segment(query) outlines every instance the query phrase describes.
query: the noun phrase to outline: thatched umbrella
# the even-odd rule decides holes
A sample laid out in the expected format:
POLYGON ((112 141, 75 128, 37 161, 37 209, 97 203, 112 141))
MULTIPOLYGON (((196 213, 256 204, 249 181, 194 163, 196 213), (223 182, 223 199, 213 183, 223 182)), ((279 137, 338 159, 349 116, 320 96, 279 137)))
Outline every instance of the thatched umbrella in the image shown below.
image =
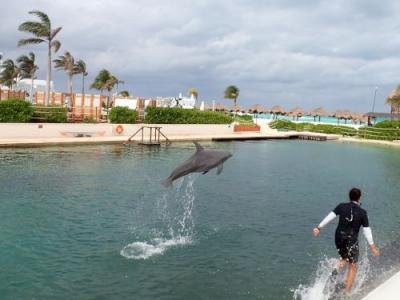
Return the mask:
POLYGON ((366 116, 362 113, 357 113, 355 112, 351 114, 351 119, 355 121, 359 121, 361 125, 362 121, 363 122, 365 123, 368 122, 368 117, 366 116))
POLYGON ((335 112, 333 116, 337 118, 338 120, 338 124, 340 119, 344 119, 346 124, 348 119, 349 121, 351 118, 351 112, 348 110, 339 110, 335 112))
POLYGON ((319 119, 319 123, 321 120, 321 116, 329 116, 329 114, 323 107, 319 107, 315 109, 310 112, 310 115, 314 117, 314 123, 316 119, 317 116, 319 119))
POLYGON ((238 105, 236 105, 232 106, 229 110, 231 112, 236 112, 236 113, 240 112, 244 113, 245 111, 242 107, 238 105))
POLYGON ((265 113, 266 111, 266 110, 262 105, 258 104, 257 104, 249 108, 248 112, 251 113, 256 114, 265 113))
POLYGON ((293 119, 297 118, 297 121, 299 117, 303 116, 305 112, 304 109, 303 109, 299 107, 296 107, 292 109, 288 112, 288 115, 293 117, 293 119))
POLYGON ((225 105, 218 103, 215 105, 215 111, 224 112, 228 111, 227 107, 225 105))
POLYGON ((390 93, 385 102, 391 106, 391 113, 400 113, 400 86, 398 86, 390 93))
POLYGON ((277 115, 284 115, 286 113, 284 109, 280 106, 273 106, 270 110, 270 111, 274 116, 274 118, 277 118, 277 115))

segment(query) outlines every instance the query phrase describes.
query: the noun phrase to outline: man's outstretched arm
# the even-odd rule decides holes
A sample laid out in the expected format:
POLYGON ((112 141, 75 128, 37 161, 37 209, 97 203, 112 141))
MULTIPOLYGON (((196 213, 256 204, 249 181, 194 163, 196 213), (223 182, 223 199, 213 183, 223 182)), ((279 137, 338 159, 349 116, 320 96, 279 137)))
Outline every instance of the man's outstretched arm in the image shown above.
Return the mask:
POLYGON ((366 239, 374 256, 379 256, 380 254, 379 250, 378 249, 375 245, 373 239, 372 232, 370 227, 363 227, 363 232, 364 236, 366 239))
POLYGON ((322 228, 329 224, 332 221, 337 217, 336 213, 332 211, 324 218, 318 226, 313 229, 313 232, 314 236, 318 236, 322 228))

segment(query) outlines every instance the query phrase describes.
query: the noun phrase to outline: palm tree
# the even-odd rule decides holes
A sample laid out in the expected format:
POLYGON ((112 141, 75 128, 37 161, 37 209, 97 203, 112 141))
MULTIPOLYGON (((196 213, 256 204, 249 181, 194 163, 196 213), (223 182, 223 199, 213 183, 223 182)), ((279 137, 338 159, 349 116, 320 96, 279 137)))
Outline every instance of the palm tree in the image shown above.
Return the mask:
POLYGON ((82 74, 82 96, 84 95, 85 91, 84 87, 85 85, 85 77, 88 75, 86 63, 82 60, 81 59, 77 61, 74 67, 74 74, 82 74))
POLYGON ((29 14, 33 15, 39 18, 40 22, 32 21, 27 21, 21 24, 18 29, 23 32, 31 33, 35 37, 24 39, 19 40, 18 45, 21 46, 31 44, 36 44, 47 43, 48 51, 48 60, 46 82, 46 88, 47 92, 46 94, 45 105, 49 105, 50 93, 51 71, 52 55, 52 51, 57 52, 61 46, 61 42, 55 39, 56 35, 61 31, 62 27, 52 28, 50 19, 49 19, 48 15, 40 11, 30 11, 29 14))
POLYGON ((68 92, 71 98, 73 93, 72 84, 72 79, 74 74, 75 62, 74 57, 69 53, 71 52, 66 51, 64 55, 60 55, 58 59, 54 59, 53 61, 55 65, 55 69, 62 70, 63 70, 67 73, 68 79, 68 83, 67 81, 68 87, 68 92))
POLYGON ((197 101, 198 95, 198 90, 194 88, 189 88, 187 92, 188 95, 191 96, 192 96, 192 94, 197 101))
POLYGON ((29 78, 31 79, 31 86, 30 88, 29 99, 31 103, 33 99, 33 88, 36 71, 40 68, 35 64, 35 55, 32 51, 27 55, 21 55, 17 60, 18 65, 19 63, 20 75, 22 79, 29 78))
POLYGON ((122 97, 129 97, 130 95, 128 91, 125 90, 118 93, 118 95, 122 97))
POLYGON ((233 85, 232 85, 230 86, 229 86, 225 89, 224 98, 229 99, 233 99, 234 101, 234 105, 235 107, 237 103, 237 99, 239 96, 240 89, 233 85))
POLYGON ((107 70, 103 68, 98 74, 95 78, 94 82, 93 82, 90 87, 101 91, 101 95, 104 90, 107 90, 109 93, 109 98, 108 98, 106 106, 107 110, 108 110, 112 95, 111 93, 115 86, 121 83, 123 83, 124 82, 118 79, 107 70))
POLYGON ((387 98, 386 101, 387 104, 391 106, 391 114, 397 110, 398 115, 400 112, 400 85, 398 85, 390 94, 387 98))
POLYGON ((20 71, 17 66, 12 59, 6 59, 1 66, 2 69, 0 75, 0 83, 4 84, 5 85, 11 90, 13 89, 13 86, 19 77, 20 71))

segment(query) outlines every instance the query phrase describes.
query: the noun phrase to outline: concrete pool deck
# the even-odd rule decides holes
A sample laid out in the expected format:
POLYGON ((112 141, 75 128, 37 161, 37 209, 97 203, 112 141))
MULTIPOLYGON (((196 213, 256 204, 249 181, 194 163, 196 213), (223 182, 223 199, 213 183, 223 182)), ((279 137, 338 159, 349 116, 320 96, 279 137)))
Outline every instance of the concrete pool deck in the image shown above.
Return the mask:
MULTIPOLYGON (((190 141, 194 140, 217 141, 246 140, 290 139, 294 139, 305 134, 309 136, 322 137, 327 140, 338 139, 340 136, 315 133, 301 133, 293 131, 282 132, 269 128, 268 125, 261 125, 261 132, 234 132, 233 126, 229 125, 193 125, 171 124, 123 124, 123 133, 116 133, 117 124, 48 124, 26 123, 4 123, 0 125, 0 147, 33 147, 55 145, 103 144, 117 144, 126 142, 131 135, 139 130, 143 126, 160 126, 163 133, 167 136, 170 141, 190 141)), ((142 140, 140 132, 132 141, 138 141, 142 140)), ((148 138, 148 132, 146 132, 143 137, 148 138)))
POLYGON ((399 272, 393 276, 386 281, 371 292, 364 298, 361 300, 392 300, 399 299, 400 285, 400 272, 399 272))

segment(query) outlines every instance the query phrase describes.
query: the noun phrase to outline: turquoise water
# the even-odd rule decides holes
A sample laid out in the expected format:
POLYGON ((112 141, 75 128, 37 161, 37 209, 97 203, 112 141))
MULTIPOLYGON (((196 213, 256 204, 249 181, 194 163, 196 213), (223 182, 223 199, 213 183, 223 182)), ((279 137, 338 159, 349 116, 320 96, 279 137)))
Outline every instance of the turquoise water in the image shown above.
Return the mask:
MULTIPOLYGON (((339 201, 345 201, 348 189, 357 185, 364 190, 364 206, 369 212, 371 224, 377 245, 389 245, 398 238, 400 210, 399 194, 400 168, 400 152, 394 148, 324 142, 286 141, 204 143, 205 147, 230 151, 235 155, 226 162, 223 173, 218 177, 214 170, 206 175, 193 175, 177 182, 174 189, 166 190, 159 184, 177 164, 194 151, 193 144, 177 143, 167 148, 122 147, 114 145, 40 148, 32 149, 4 149, 0 151, 0 239, 0 299, 292 299, 295 291, 303 295, 303 299, 320 300, 320 282, 335 255, 333 240, 334 225, 329 226, 318 239, 311 237, 311 230, 339 201)), ((363 261, 359 281, 364 282, 369 265, 363 261)), ((355 294, 367 291, 369 286, 357 286, 355 294)))
MULTIPOLYGON (((349 124, 355 124, 352 120, 346 120, 340 119, 338 120, 337 118, 324 116, 319 119, 318 116, 314 121, 314 117, 310 116, 304 116, 294 119, 294 118, 290 116, 278 115, 277 118, 281 120, 285 120, 303 122, 307 123, 310 122, 315 122, 315 121, 324 123, 333 124, 338 124, 342 125, 349 124)), ((265 119, 273 119, 273 115, 271 114, 260 114, 256 117, 258 118, 265 119)), ((386 120, 385 118, 377 118, 372 122, 377 123, 386 120)), ((356 126, 361 124, 358 122, 356 122, 356 126)), ((365 125, 367 124, 363 123, 360 125, 365 125)))

